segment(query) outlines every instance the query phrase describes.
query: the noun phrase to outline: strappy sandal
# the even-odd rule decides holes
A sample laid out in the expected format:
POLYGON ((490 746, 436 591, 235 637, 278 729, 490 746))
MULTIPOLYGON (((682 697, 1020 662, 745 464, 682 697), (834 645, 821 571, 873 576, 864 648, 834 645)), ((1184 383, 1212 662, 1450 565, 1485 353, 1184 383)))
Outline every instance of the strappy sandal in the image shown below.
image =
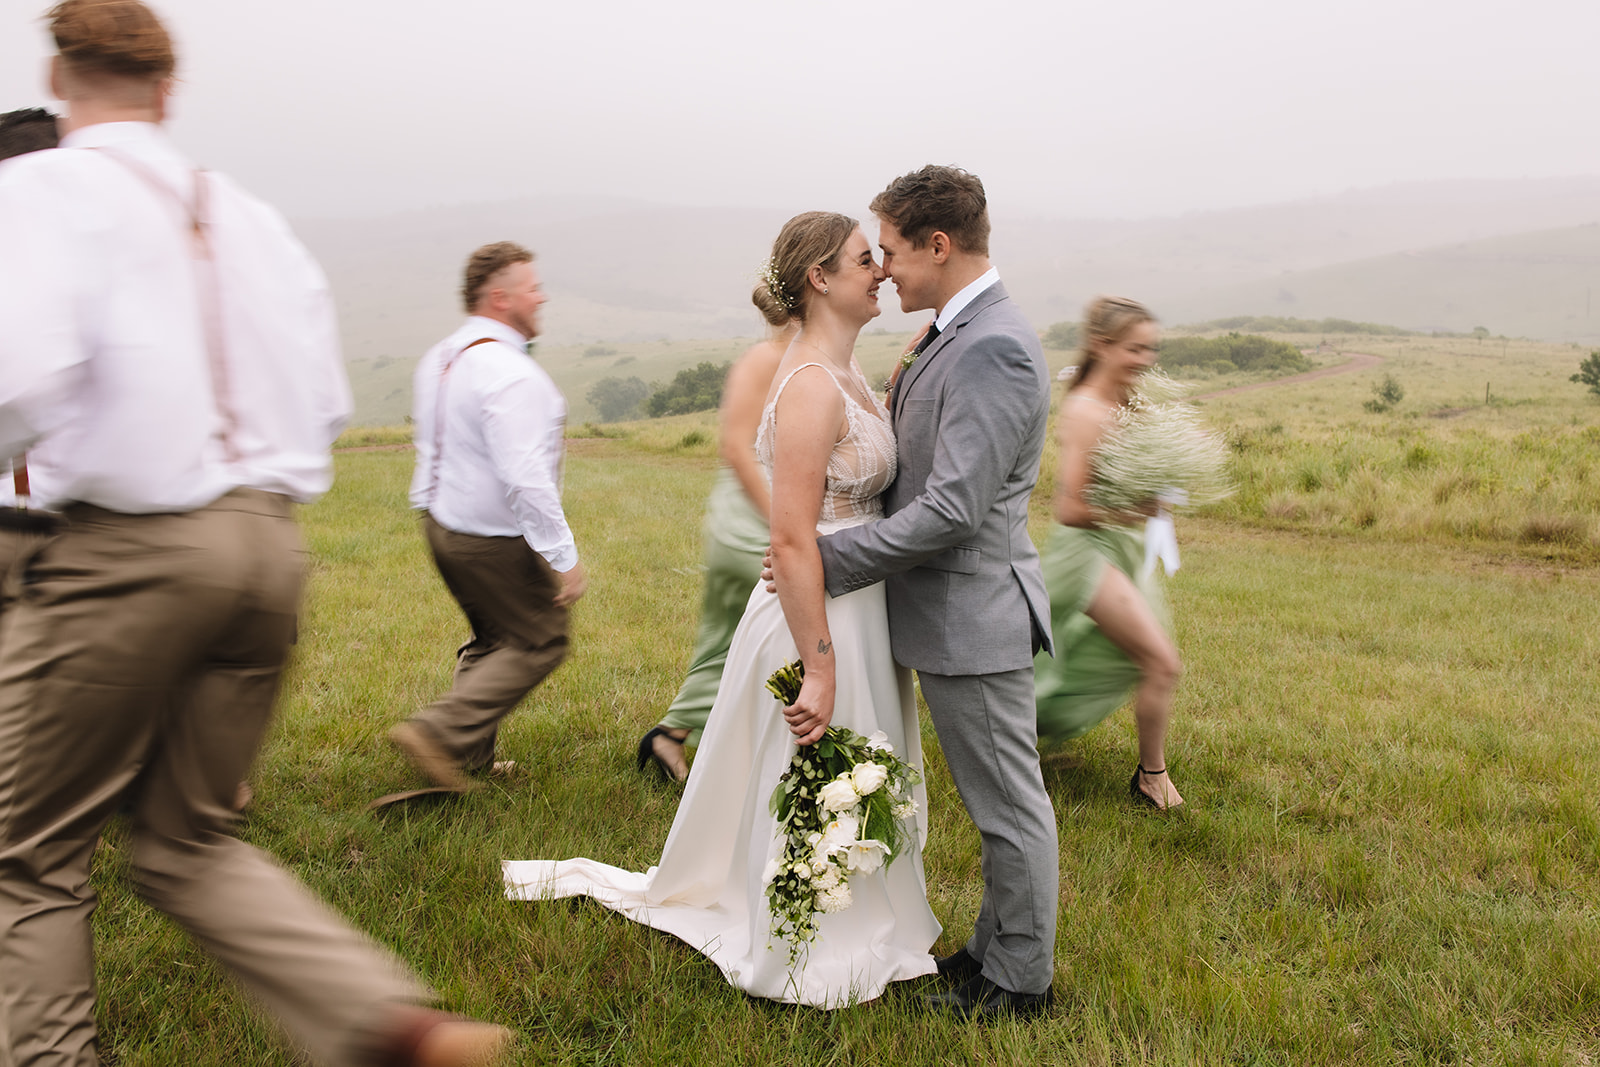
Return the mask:
POLYGON ((1164 775, 1168 772, 1165 767, 1155 771, 1148 771, 1139 764, 1129 782, 1129 790, 1131 798, 1136 804, 1141 804, 1159 811, 1167 811, 1182 805, 1164 806, 1140 788, 1140 776, 1153 777, 1164 775))
POLYGON ((682 748, 687 740, 674 737, 669 732, 658 725, 645 734, 639 743, 637 753, 637 771, 645 774, 647 766, 652 763, 665 781, 669 783, 678 783, 682 781, 675 775, 670 767, 654 751, 653 742, 658 736, 682 748))

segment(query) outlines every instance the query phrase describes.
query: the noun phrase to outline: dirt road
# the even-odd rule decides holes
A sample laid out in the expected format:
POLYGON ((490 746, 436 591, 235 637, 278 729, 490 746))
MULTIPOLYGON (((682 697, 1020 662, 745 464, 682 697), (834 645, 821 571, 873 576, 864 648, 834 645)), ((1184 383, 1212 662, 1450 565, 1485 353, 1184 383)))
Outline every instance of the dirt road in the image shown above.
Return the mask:
POLYGON ((1348 362, 1282 378, 1269 380, 1195 395, 1187 399, 1195 400, 1242 393, 1267 388, 1302 383, 1332 376, 1371 368, 1384 362, 1382 357, 1370 354, 1346 353, 1348 362))

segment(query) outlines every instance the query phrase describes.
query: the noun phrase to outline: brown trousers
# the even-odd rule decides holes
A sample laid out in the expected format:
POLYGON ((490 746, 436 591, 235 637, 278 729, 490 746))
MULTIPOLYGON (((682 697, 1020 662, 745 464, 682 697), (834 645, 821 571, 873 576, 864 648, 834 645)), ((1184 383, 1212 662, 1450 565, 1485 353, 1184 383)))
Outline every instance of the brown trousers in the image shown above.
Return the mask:
POLYGON ((459 649, 451 690, 414 716, 466 770, 482 769, 493 763, 499 723, 521 700, 562 662, 568 651, 569 610, 553 604, 560 585, 555 570, 520 537, 481 537, 449 531, 424 512, 422 521, 425 535, 443 581, 467 617, 473 638, 459 649))
POLYGON ((358 1064, 397 1007, 432 999, 397 959, 342 921, 270 857, 234 838, 234 797, 261 744, 294 630, 304 564, 300 538, 284 497, 239 489, 206 508, 183 514, 123 515, 80 504, 68 510, 66 526, 34 553, 17 602, 0 622, 0 1065, 95 1067, 97 1060, 90 918, 96 899, 89 881, 91 858, 103 827, 126 798, 132 801, 132 862, 138 891, 210 950, 320 1063, 358 1064))

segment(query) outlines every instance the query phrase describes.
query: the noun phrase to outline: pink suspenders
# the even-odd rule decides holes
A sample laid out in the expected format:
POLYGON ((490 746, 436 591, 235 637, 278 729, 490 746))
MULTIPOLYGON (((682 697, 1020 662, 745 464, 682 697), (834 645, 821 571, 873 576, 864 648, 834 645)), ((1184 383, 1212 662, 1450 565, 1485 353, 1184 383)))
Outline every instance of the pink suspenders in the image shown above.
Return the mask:
POLYGON ((237 426, 237 415, 232 403, 229 385, 221 307, 220 285, 214 251, 210 238, 207 211, 209 182, 205 171, 196 169, 194 173, 194 202, 190 204, 145 165, 134 159, 106 148, 96 148, 106 156, 118 162, 153 190, 176 203, 188 218, 191 241, 191 250, 196 270, 196 287, 201 308, 203 336, 207 354, 215 406, 222 424, 221 439, 225 458, 232 463, 239 458, 234 438, 237 426))
POLYGON ((495 338, 484 337, 470 342, 442 365, 436 398, 435 415, 434 454, 430 474, 430 506, 437 501, 442 457, 442 449, 446 414, 445 403, 446 392, 445 388, 449 373, 457 361, 470 349, 478 345, 495 341, 495 338))

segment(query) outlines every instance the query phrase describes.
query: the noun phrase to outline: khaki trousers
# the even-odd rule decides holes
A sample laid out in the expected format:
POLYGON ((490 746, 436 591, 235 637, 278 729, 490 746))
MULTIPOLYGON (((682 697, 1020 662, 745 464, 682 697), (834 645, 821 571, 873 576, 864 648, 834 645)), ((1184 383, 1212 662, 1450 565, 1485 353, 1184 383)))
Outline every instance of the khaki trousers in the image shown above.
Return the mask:
POLYGON ((425 536, 444 582, 469 622, 473 638, 459 649, 451 690, 414 716, 465 770, 482 769, 493 763, 499 723, 521 700, 562 662, 568 651, 569 610, 553 604, 560 585, 555 570, 520 537, 483 537, 448 531, 425 512, 422 519, 425 536))
POLYGON ((35 553, 17 602, 0 622, 0 1065, 97 1066, 90 917, 97 901, 89 883, 91 857, 103 827, 127 797, 132 801, 132 862, 138 892, 212 952, 320 1063, 357 1064, 396 1008, 432 998, 393 956, 350 927, 268 856, 234 838, 233 799, 262 742, 295 624, 304 566, 299 535, 284 497, 239 489, 206 508, 185 514, 123 515, 80 504, 68 510, 66 526, 35 553))
POLYGON ((8 610, 15 598, 20 577, 21 565, 31 549, 39 543, 41 537, 36 534, 0 527, 0 616, 8 610))

